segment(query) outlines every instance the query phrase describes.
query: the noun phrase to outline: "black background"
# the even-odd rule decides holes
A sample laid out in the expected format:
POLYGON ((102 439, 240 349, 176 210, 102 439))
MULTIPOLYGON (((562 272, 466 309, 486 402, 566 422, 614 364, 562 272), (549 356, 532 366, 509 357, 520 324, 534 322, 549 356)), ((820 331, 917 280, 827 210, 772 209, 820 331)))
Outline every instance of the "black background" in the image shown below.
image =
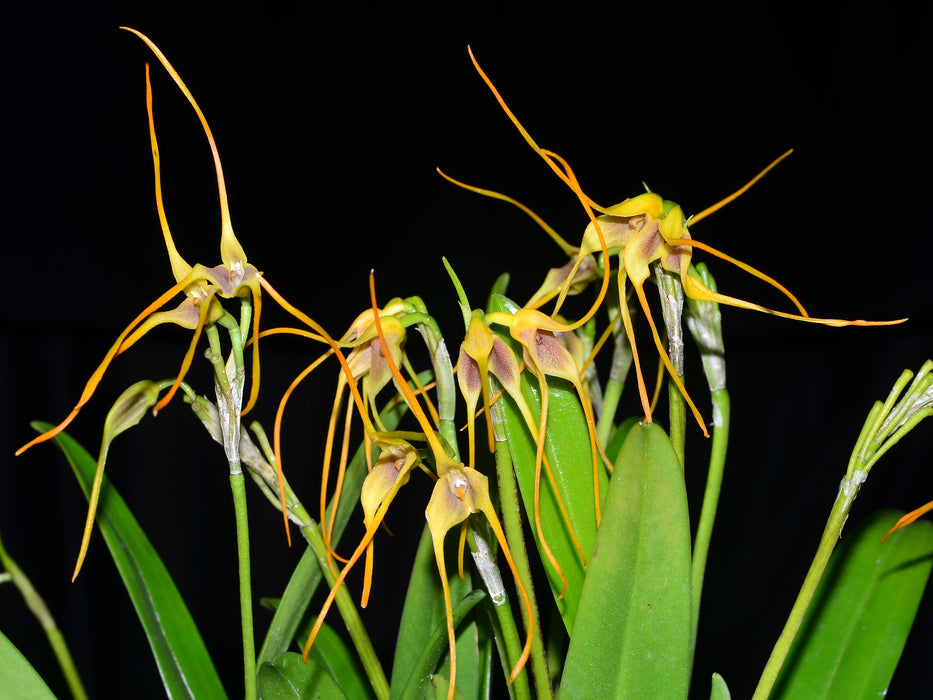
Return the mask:
MULTIPOLYGON (((76 584, 68 584, 87 507, 62 457, 48 445, 13 460, 13 450, 31 437, 28 420, 63 418, 118 331, 171 282, 154 208, 142 65, 153 57, 120 23, 150 35, 180 71, 211 123, 224 162, 234 226, 250 258, 279 290, 337 334, 367 305, 366 277, 375 267, 380 297, 422 295, 455 346, 460 330, 455 298, 439 257, 448 256, 477 306, 497 274, 509 270, 515 298, 526 298, 562 255, 521 212, 445 184, 433 169, 518 197, 573 240, 586 220, 574 199, 521 140, 468 63, 467 43, 537 141, 569 158, 590 196, 607 205, 641 191, 641 181, 695 213, 732 191, 790 146, 796 153, 742 198, 693 229, 693 235, 779 278, 819 317, 912 319, 900 327, 828 329, 731 309, 724 312, 734 436, 704 599, 694 690, 702 698, 712 671, 723 673, 735 697, 749 696, 801 581, 865 414, 905 367, 916 369, 931 353, 927 208, 931 149, 928 131, 929 17, 875 5, 872 12, 785 4, 738 11, 622 6, 606 13, 494 7, 418 11, 364 6, 270 11, 63 11, 44 5, 4 16, 3 266, 7 277, 0 326, 0 527, 7 547, 48 600, 94 697, 160 697, 162 690, 143 635, 99 536, 76 584)), ((233 697, 241 693, 233 520, 223 457, 178 401, 113 446, 108 471, 175 576, 233 697)), ((178 247, 189 261, 216 265, 219 226, 211 161, 197 118, 161 69, 154 67, 153 85, 166 205, 178 247)), ((166 327, 120 358, 70 431, 93 451, 110 402, 134 380, 173 376, 186 346, 188 332, 166 327)), ((416 477, 391 523, 397 542, 383 536, 369 621, 389 617, 375 641, 389 665, 410 542, 418 534, 429 483, 416 477)), ((931 427, 924 425, 879 464, 854 508, 854 521, 879 508, 912 509, 931 498, 931 427)), ((286 457, 291 481, 312 504, 332 379, 323 376, 298 395, 287 419, 286 457)), ((300 552, 285 546, 278 513, 252 497, 255 595, 279 595, 300 552)), ((66 693, 42 638, 11 586, 0 587, 0 625, 59 693, 66 693)), ((307 345, 282 340, 265 346, 264 395, 254 415, 271 426, 278 394, 309 357, 307 345)), ((933 615, 928 601, 891 689, 895 697, 914 697, 928 677, 933 615)), ((772 290, 717 261, 713 268, 724 292, 774 305, 783 303, 772 290)), ((196 364, 189 381, 208 391, 206 368, 196 364)), ((704 384, 695 367, 687 385, 701 398, 704 384)), ((689 486, 702 489, 701 459, 696 459, 689 486)), ((693 430, 687 449, 704 450, 703 439, 693 430)))

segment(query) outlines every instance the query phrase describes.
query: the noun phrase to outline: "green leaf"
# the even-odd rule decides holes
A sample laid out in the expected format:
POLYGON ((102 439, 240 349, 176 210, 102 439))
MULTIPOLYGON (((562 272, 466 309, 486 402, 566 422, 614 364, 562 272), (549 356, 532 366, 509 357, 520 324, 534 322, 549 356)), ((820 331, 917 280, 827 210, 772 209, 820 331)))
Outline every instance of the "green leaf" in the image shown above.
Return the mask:
MULTIPOLYGON (((483 665, 483 655, 479 642, 479 626, 473 619, 465 624, 460 623, 473 607, 486 597, 485 591, 471 591, 460 603, 453 605, 454 622, 456 630, 456 642, 458 669, 456 681, 455 697, 459 700, 479 700, 485 696, 481 694, 484 685, 484 677, 489 675, 488 668, 483 665)), ((439 700, 446 699, 449 685, 450 667, 450 657, 447 651, 448 643, 446 625, 436 629, 428 648, 440 650, 438 658, 443 657, 444 661, 431 679, 439 700), (438 682, 440 678, 444 679, 443 683, 438 682)))
POLYGON ((261 700, 298 700, 314 698, 316 700, 343 700, 347 697, 329 674, 312 659, 306 664, 302 661, 302 656, 295 652, 286 652, 276 657, 272 662, 261 664, 258 673, 259 692, 261 700))
MULTIPOLYGON (((401 620, 392 671, 391 698, 422 699, 431 689, 431 677, 449 649, 443 596, 436 564, 430 530, 425 526, 417 551, 401 620)), ((459 633, 457 638, 458 664, 457 690, 464 693, 464 697, 475 697, 481 684, 480 677, 481 666, 476 663, 479 658, 477 631, 473 622, 459 633)), ((469 573, 465 570, 466 580, 462 582, 456 574, 449 577, 455 629, 476 604, 485 598, 485 592, 473 590, 469 573)))
POLYGON ((712 677, 711 700, 731 700, 731 694, 727 686, 725 681, 721 675, 717 673, 713 673, 712 677))
POLYGON ((617 458, 625 439, 632 427, 636 425, 640 420, 636 417, 629 417, 620 424, 613 433, 606 448, 606 455, 614 464, 617 458))
MULTIPOLYGON (((534 495, 536 446, 517 406, 507 394, 501 398, 507 440, 526 513, 559 611, 568 633, 573 627, 586 567, 574 543, 561 512, 553 489, 542 468, 539 504, 542 529, 546 541, 562 570, 567 582, 567 591, 561 599, 563 584, 555 570, 548 562, 534 524, 534 495)), ((597 532, 595 500, 593 490, 593 469, 588 429, 577 392, 569 382, 555 378, 548 378, 549 411, 545 444, 545 454, 552 468, 558 488, 584 555, 589 558, 596 541, 597 532)), ((536 423, 541 417, 540 387, 524 373, 521 380, 522 392, 536 423)), ((489 310, 514 313, 517 308, 513 302, 499 295, 492 295, 489 310)), ((507 335, 497 332, 498 336, 510 346, 521 360, 520 346, 507 335)), ((604 471, 600 469, 600 499, 604 497, 608 481, 604 471)))
POLYGON ((282 653, 288 650, 307 611, 309 604, 318 584, 323 578, 314 550, 310 547, 306 547, 290 578, 285 591, 275 608, 275 613, 269 627, 257 661, 259 665, 270 663, 282 653))
MULTIPOLYGON (((356 700, 364 700, 376 697, 356 654, 352 652, 344 641, 327 623, 323 623, 309 653, 309 662, 313 662, 328 673, 341 689, 344 694, 356 700)), ((294 643, 300 648, 308 637, 317 617, 306 612, 296 632, 294 643)), ((277 612, 281 608, 282 600, 263 598, 261 604, 265 607, 277 612)), ((303 569, 306 557, 304 555, 290 581, 289 586, 298 585, 302 579, 296 574, 303 569)), ((308 547, 305 554, 310 554, 314 567, 319 566, 312 550, 308 547)), ((281 657, 281 653, 273 659, 263 662, 257 665, 271 664, 281 657)))
POLYGON ((924 520, 894 533, 882 544, 881 538, 903 513, 884 511, 873 516, 856 530, 844 537, 832 556, 779 677, 773 697, 790 698, 857 698, 880 697, 886 693, 918 608, 933 562, 933 524, 924 520))
MULTIPOLYGON (((121 497, 105 477, 101 489, 101 502, 97 514, 97 523, 125 585, 147 636, 167 694, 173 698, 226 698, 225 692, 199 633, 173 581, 144 533, 121 497)), ((54 438, 71 465, 85 496, 89 494, 97 466, 96 460, 73 439, 64 432, 54 438)), ((33 422, 32 427, 41 433, 53 428, 49 423, 33 422)))
POLYGON ((18 700, 56 700, 54 695, 40 676, 28 661, 8 638, 0 631, 0 686, 3 690, 4 697, 14 698, 18 700))
POLYGON ((686 698, 689 686, 691 613, 690 578, 690 533, 687 503, 682 470, 667 435, 656 424, 640 424, 632 428, 621 449, 609 487, 594 556, 588 568, 564 668, 558 698, 601 698, 643 697, 672 699, 686 698))
MULTIPOLYGON (((431 687, 433 669, 437 668, 440 661, 448 650, 448 642, 446 622, 442 622, 432 630, 425 646, 419 650, 420 656, 414 666, 413 672, 397 697, 404 699, 424 697, 426 690, 431 687)), ((484 686, 479 672, 484 669, 475 663, 480 659, 476 626, 474 622, 457 633, 458 664, 457 685, 457 696, 466 698, 479 696, 479 689, 484 686), (472 651, 462 664, 459 660, 462 652, 466 647, 475 647, 476 651, 472 651), (474 659, 474 665, 470 665, 470 659, 474 659)), ((455 629, 460 628, 461 623, 474 607, 486 597, 485 591, 475 590, 469 593, 459 602, 453 605, 453 621, 455 629)), ((449 655, 441 669, 445 677, 449 676, 449 655)), ((396 697, 394 691, 391 697, 396 697)))

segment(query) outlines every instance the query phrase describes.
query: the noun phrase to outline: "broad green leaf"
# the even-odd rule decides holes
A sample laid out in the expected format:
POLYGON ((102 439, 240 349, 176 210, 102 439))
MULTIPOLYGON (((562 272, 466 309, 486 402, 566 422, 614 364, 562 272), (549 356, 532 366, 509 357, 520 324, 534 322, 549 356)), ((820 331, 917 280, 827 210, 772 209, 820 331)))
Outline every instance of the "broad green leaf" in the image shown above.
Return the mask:
POLYGON ((607 456, 614 464, 620 451, 625 439, 632 427, 636 425, 640 420, 636 417, 629 417, 620 424, 613 433, 606 448, 606 452, 607 456))
POLYGON ((856 530, 845 534, 832 556, 779 677, 773 698, 843 698, 852 699, 884 696, 901 654, 920 602, 933 562, 933 524, 924 520, 894 533, 882 544, 881 539, 903 513, 884 511, 873 516, 856 530))
POLYGON ((681 467, 667 436, 657 424, 640 424, 632 428, 621 449, 609 487, 595 551, 588 568, 559 689, 558 698, 662 698, 669 700, 687 697, 690 671, 690 534, 687 502, 681 467))
POLYGON ((273 662, 261 664, 258 673, 259 692, 261 700, 303 700, 312 698, 322 700, 343 700, 347 697, 331 676, 312 659, 306 664, 302 661, 302 656, 295 652, 286 652, 278 656, 273 662))
POLYGON ((18 700, 55 700, 55 696, 32 666, 11 641, 0 631, 0 686, 3 690, 4 697, 14 698, 18 700))
MULTIPOLYGON (((125 585, 147 636, 167 694, 173 698, 225 698, 226 694, 200 635, 173 581, 144 533, 121 497, 105 477, 101 489, 101 504, 98 508, 97 523, 125 585)), ((63 432, 53 438, 68 460, 86 496, 90 491, 97 466, 96 460, 73 439, 63 432)), ((43 433, 54 426, 35 421, 32 428, 43 433)))
MULTIPOLYGON (((425 526, 416 554, 402 615, 391 678, 391 698, 424 698, 431 688, 431 679, 448 650, 448 643, 443 596, 434 554, 430 530, 425 526)), ((476 623, 471 623, 457 634, 458 666, 457 689, 465 697, 476 697, 481 685, 482 665, 478 663, 480 659, 476 623)), ((462 582, 455 573, 449 577, 455 629, 474 606, 485 597, 485 593, 473 589, 469 573, 465 570, 466 580, 462 582)), ((448 665, 443 673, 450 673, 448 665)))
POLYGON ((731 700, 731 694, 727 686, 725 681, 721 675, 717 673, 712 674, 711 700, 731 700))
MULTIPOLYGON (((511 397, 504 395, 501 399, 508 444, 526 513, 559 611, 568 632, 572 629, 584 578, 585 565, 565 523, 552 487, 542 466, 539 497, 541 523, 544 536, 567 581, 567 591, 560 600, 563 584, 554 568, 548 563, 534 523, 535 444, 520 412, 511 397)), ((548 377, 549 403, 545 448, 545 454, 553 470, 556 483, 584 555, 587 559, 593 550, 597 534, 595 498, 593 491, 593 469, 588 429, 579 398, 573 386, 564 380, 548 377)), ((524 372, 521 383, 523 394, 537 425, 541 412, 540 389, 536 381, 524 372)), ((492 295, 489 310, 514 313, 517 307, 505 297, 492 295)), ((521 348, 507 334, 497 333, 516 353, 521 360, 521 348)), ((604 497, 608 479, 600 468, 600 499, 604 497)))

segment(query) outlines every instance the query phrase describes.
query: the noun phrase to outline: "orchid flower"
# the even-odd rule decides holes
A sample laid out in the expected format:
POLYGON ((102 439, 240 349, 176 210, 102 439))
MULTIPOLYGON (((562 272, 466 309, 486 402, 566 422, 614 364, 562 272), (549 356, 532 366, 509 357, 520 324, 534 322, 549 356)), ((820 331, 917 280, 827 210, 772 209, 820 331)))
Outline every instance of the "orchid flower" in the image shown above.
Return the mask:
MULTIPOLYGON (((336 430, 344 393, 350 381, 359 382, 361 391, 348 397, 347 401, 342 442, 334 497, 339 502, 347 460, 351 426, 356 404, 364 424, 364 436, 369 470, 373 469, 370 449, 376 436, 386 433, 379 421, 375 401, 377 395, 393 377, 386 364, 373 322, 373 309, 362 312, 335 344, 347 350, 346 361, 350 372, 339 374, 325 444, 320 495, 320 520, 323 538, 330 554, 344 561, 330 546, 336 510, 332 510, 328 517, 326 506, 336 430)), ((393 299, 378 313, 382 318, 395 362, 403 362, 416 382, 416 376, 402 350, 407 331, 402 319, 413 316, 413 307, 400 299, 393 299)), ((285 408, 294 391, 333 351, 329 349, 297 375, 283 394, 275 418, 273 441, 278 469, 282 469, 281 427, 285 408)), ((291 328, 279 328, 263 331, 262 336, 280 333, 303 335, 319 341, 324 339, 318 334, 291 328)), ((286 519, 286 529, 290 543, 290 535, 286 519)), ((284 490, 280 489, 280 496, 284 499, 284 490)))
MULTIPOLYGON (((521 369, 515 355, 502 339, 494 334, 480 310, 473 312, 460 352, 457 367, 459 387, 467 405, 469 454, 469 467, 475 466, 475 418, 478 401, 482 396, 490 452, 494 451, 489 389, 489 377, 493 376, 513 400, 537 446, 539 442, 539 424, 534 420, 530 408, 521 391, 520 375, 521 369)), ((583 564, 587 563, 587 554, 581 545, 551 467, 542 450, 540 462, 536 462, 534 524, 544 554, 562 582, 564 592, 568 582, 546 539, 541 522, 540 505, 540 470, 542 463, 568 532, 583 564)))
MULTIPOLYGON (((604 300, 609 284, 609 271, 607 266, 602 274, 602 283, 597 298, 587 313, 573 323, 568 323, 529 307, 519 309, 515 314, 493 313, 485 315, 486 322, 508 327, 510 334, 522 347, 525 366, 536 378, 541 388, 541 412, 539 425, 532 429, 536 444, 535 477, 536 492, 534 501, 536 526, 541 536, 538 492, 541 470, 544 459, 544 448, 549 405, 547 377, 552 376, 567 380, 574 386, 580 398, 588 429, 592 459, 595 512, 597 525, 601 518, 599 490, 600 452, 596 437, 596 424, 591 401, 583 376, 584 369, 554 334, 569 333, 582 326, 594 315, 604 300)), ((588 199, 582 191, 570 165, 557 155, 552 155, 562 165, 558 169, 585 206, 588 199)), ((608 243, 595 216, 589 209, 595 238, 602 253, 608 256, 608 243)), ((541 538, 546 554, 547 546, 541 538)))
MULTIPOLYGON (((222 264, 211 268, 199 264, 192 266, 184 260, 176 248, 166 216, 161 187, 161 163, 154 122, 148 64, 146 68, 147 110, 154 169, 155 193, 159 219, 175 282, 171 287, 143 310, 120 334, 88 381, 77 404, 60 424, 21 447, 15 454, 21 454, 34 445, 50 439, 67 427, 92 396, 114 358, 131 347, 153 328, 164 323, 174 323, 194 332, 180 369, 166 394, 151 407, 154 414, 167 405, 181 384, 192 362, 198 341, 206 325, 223 320, 227 314, 218 299, 251 298, 254 309, 252 316, 252 381, 249 399, 242 413, 247 413, 255 404, 260 386, 259 329, 263 288, 285 310, 311 329, 310 336, 329 345, 328 354, 334 354, 342 366, 342 378, 351 383, 354 374, 338 343, 317 323, 286 301, 247 259, 243 249, 233 232, 222 167, 217 147, 209 125, 197 102, 170 62, 150 39, 134 29, 122 27, 140 38, 153 52, 196 112, 210 146, 215 168, 220 202, 221 224, 220 249, 222 264), (160 310, 180 292, 185 297, 174 310, 160 310)), ((277 466, 285 522, 287 532, 287 514, 281 462, 277 466)), ((89 528, 87 524, 75 575, 80 567, 87 544, 89 528)), ((358 394, 354 398, 359 411, 365 414, 365 402, 358 394)), ((95 499, 90 503, 88 523, 93 522, 95 499)), ((343 345, 353 347, 350 339, 343 345)))
MULTIPOLYGON (((529 145, 573 192, 583 204, 590 219, 574 263, 561 288, 552 317, 556 314, 568 293, 574 289, 576 272, 580 268, 589 276, 588 258, 597 251, 606 254, 611 249, 617 251, 619 257, 618 288, 623 324, 633 352, 640 397, 647 421, 651 422, 651 411, 644 379, 640 366, 632 322, 625 299, 627 282, 631 283, 651 328, 653 338, 662 362, 691 409, 703 432, 707 434, 704 421, 675 370, 663 345, 644 293, 644 284, 650 275, 650 264, 659 259, 663 268, 680 276, 686 296, 697 301, 711 301, 797 320, 831 326, 896 324, 907 320, 879 321, 849 320, 811 317, 793 295, 778 282, 748 265, 690 237, 688 224, 696 223, 738 197, 792 151, 785 153, 739 190, 686 221, 679 206, 649 191, 610 207, 602 207, 586 195, 566 161, 554 152, 540 147, 521 124, 470 51, 470 56, 477 71, 509 118, 529 145), (793 302, 799 313, 782 312, 712 291, 689 271, 693 248, 697 248, 728 261, 777 288, 793 302)), ((517 328, 529 338, 536 327, 544 331, 564 330, 563 324, 545 321, 545 316, 531 316, 523 309, 524 318, 513 320, 509 328, 517 328)), ((604 299, 608 270, 607 263, 596 306, 604 299)), ((535 302, 535 307, 550 298, 547 289, 535 302)), ((594 313, 592 308, 585 319, 594 313)))
MULTIPOLYGON (((528 626, 525 646, 510 675, 510 683, 517 677, 530 653, 534 625, 530 600, 518 574, 498 518, 490 498, 487 478, 473 467, 467 466, 448 455, 418 399, 409 387, 392 356, 377 307, 373 277, 371 272, 370 289, 374 312, 373 319, 385 359, 397 386, 420 426, 431 453, 436 483, 425 513, 432 537, 445 603, 450 660, 449 700, 454 699, 457 667, 453 610, 443 553, 443 542, 447 532, 456 525, 464 524, 471 514, 483 513, 497 539, 509 565, 528 613, 528 626)), ((361 497, 364 509, 365 534, 337 578, 325 602, 305 645, 304 654, 306 658, 341 585, 352 567, 371 546, 372 540, 399 488, 408 481, 412 469, 419 464, 427 471, 416 451, 406 440, 391 438, 393 444, 385 443, 382 456, 364 482, 361 497)), ((362 605, 368 600, 370 571, 367 572, 362 605)))
MULTIPOLYGON (((195 110, 207 137, 214 161, 220 201, 221 223, 220 249, 222 264, 211 268, 198 264, 193 267, 184 260, 175 246, 165 212, 161 189, 160 159, 154 124, 148 64, 146 68, 146 85, 147 107, 155 177, 155 193, 160 223, 174 278, 176 283, 144 309, 120 334, 88 381, 77 404, 60 424, 32 440, 17 451, 17 456, 34 445, 52 438, 68 426, 91 397, 114 358, 130 348, 155 326, 167 323, 173 323, 195 331, 174 382, 169 390, 153 408, 155 413, 166 406, 175 394, 191 365, 199 338, 205 325, 219 320, 226 313, 216 299, 251 296, 255 310, 253 316, 253 337, 258 335, 261 307, 260 272, 247 261, 244 250, 234 234, 230 216, 223 173, 217 148, 208 123, 196 101, 169 61, 149 38, 134 29, 123 27, 137 36, 149 46, 195 110), (159 311, 180 292, 186 298, 172 311, 159 311)), ((254 340, 252 354, 252 383, 250 397, 243 413, 250 411, 258 397, 260 370, 258 342, 254 340)))

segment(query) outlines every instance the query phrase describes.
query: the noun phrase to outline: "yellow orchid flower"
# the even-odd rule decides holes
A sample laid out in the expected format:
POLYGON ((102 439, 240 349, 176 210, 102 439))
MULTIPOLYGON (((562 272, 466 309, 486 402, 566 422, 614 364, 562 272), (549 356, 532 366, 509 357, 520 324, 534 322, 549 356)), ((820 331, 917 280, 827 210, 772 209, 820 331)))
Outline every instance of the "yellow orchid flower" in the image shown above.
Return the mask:
MULTIPOLYGON (((538 145, 509 108, 470 50, 470 56, 475 68, 509 118, 529 145, 574 193, 584 206, 590 221, 572 267, 561 287, 552 317, 558 312, 565 297, 574 287, 576 270, 584 266, 588 257, 599 251, 605 255, 611 249, 619 253, 618 283, 619 301, 623 324, 633 352, 640 397, 647 421, 651 422, 651 411, 644 379, 640 367, 632 322, 626 301, 626 282, 631 282, 651 329, 656 348, 669 374, 690 407, 703 432, 707 434, 704 421, 672 365, 654 322, 643 288, 650 275, 650 264, 658 260, 666 270, 680 275, 686 296, 698 301, 711 301, 797 320, 833 326, 860 325, 891 325, 907 320, 879 321, 849 320, 811 317, 791 293, 776 281, 748 265, 690 237, 687 224, 696 223, 742 194, 789 153, 785 153, 739 190, 688 220, 684 219, 681 208, 654 193, 648 192, 610 207, 602 207, 585 194, 567 162, 557 154, 538 145), (786 313, 712 291, 688 271, 694 247, 728 261, 782 291, 796 306, 800 313, 786 313)), ((524 312, 524 317, 511 322, 510 328, 529 337, 537 327, 546 331, 567 330, 563 324, 547 323, 545 315, 533 316, 524 312)), ((583 319, 588 319, 605 296, 609 268, 607 262, 597 302, 583 319)), ((552 291, 547 290, 533 301, 535 309, 553 296, 552 291)), ((578 321, 568 329, 582 325, 578 321)), ((485 194, 489 192, 467 187, 485 194)))
MULTIPOLYGON (((364 424, 364 443, 368 469, 373 470, 371 447, 374 443, 381 447, 378 438, 387 434, 384 426, 380 423, 375 401, 378 394, 392 378, 383 356, 383 351, 373 323, 373 309, 368 309, 359 315, 335 344, 347 351, 346 360, 350 372, 339 374, 326 437, 321 476, 320 503, 320 525, 323 539, 331 557, 346 562, 331 546, 336 512, 336 508, 327 513, 327 505, 336 431, 344 394, 351 380, 359 385, 361 406, 359 412, 364 424)), ((421 393, 425 390, 418 383, 417 376, 402 349, 406 338, 404 319, 415 311, 410 304, 400 299, 393 299, 379 312, 395 363, 403 363, 421 393)), ((296 389, 334 351, 328 350, 316 359, 296 376, 283 394, 276 413, 273 435, 273 448, 279 473, 283 467, 281 432, 285 407, 296 389)), ((358 397, 352 392, 347 398, 335 487, 332 497, 339 503, 347 463, 351 428, 358 397)), ((276 328, 261 332, 261 336, 284 334, 300 335, 321 342, 327 342, 320 334, 293 328, 276 328)), ((291 540, 288 521, 282 510, 289 544, 291 540)), ((284 500, 284 491, 280 483, 280 497, 284 500)), ((429 403, 429 407, 436 419, 436 411, 429 403)), ((336 568, 331 560, 331 567, 336 576, 336 568)))
MULTIPOLYGON (((482 513, 486 518, 501 547, 512 572, 527 611, 528 626, 525 645, 509 677, 510 684, 522 669, 530 653, 534 624, 530 600, 518 574, 501 526, 490 499, 487 478, 475 469, 465 465, 448 455, 414 392, 409 387, 392 356, 377 307, 373 276, 371 272, 370 291, 374 313, 372 317, 385 359, 397 386, 420 426, 432 456, 436 482, 425 513, 431 533, 444 596, 450 659, 449 700, 454 699, 457 667, 453 610, 443 553, 443 541, 447 532, 454 526, 464 524, 471 514, 482 513)), ((401 438, 381 438, 386 441, 383 453, 364 483, 361 496, 363 502, 366 531, 358 546, 339 574, 318 616, 304 648, 305 659, 341 586, 349 572, 365 551, 369 551, 374 536, 399 488, 408 481, 411 471, 421 461, 413 447, 401 438)), ((368 568, 362 599, 364 607, 368 600, 371 572, 368 568)))
MULTIPOLYGON (((530 409, 521 391, 520 374, 521 369, 512 350, 490 329, 483 313, 477 310, 473 312, 461 349, 457 365, 457 376, 461 392, 467 404, 469 453, 469 467, 475 466, 475 418, 478 401, 482 396, 490 452, 494 451, 489 391, 489 376, 494 376, 506 392, 514 401, 536 445, 539 445, 539 424, 534 420, 530 409)), ((540 517, 540 474, 542 464, 572 542, 585 566, 588 558, 580 542, 572 522, 552 469, 542 449, 540 462, 536 462, 536 471, 533 521, 545 556, 563 583, 562 597, 567 585, 566 578, 545 537, 540 517)))
POLYGON ((157 412, 166 406, 175 394, 192 362, 199 338, 205 325, 217 321, 225 312, 216 299, 251 296, 254 308, 253 317, 252 383, 250 396, 243 413, 249 412, 258 397, 260 375, 259 352, 257 338, 261 312, 261 289, 258 270, 248 262, 244 251, 234 234, 229 212, 223 173, 217 148, 208 123, 193 96, 168 60, 150 39, 134 29, 122 27, 139 37, 154 53, 195 110, 207 137, 214 161, 219 193, 222 226, 220 248, 222 264, 211 268, 199 264, 192 267, 179 254, 173 240, 165 212, 161 189, 160 159, 154 124, 148 64, 146 68, 147 107, 155 177, 155 190, 159 219, 174 278, 176 283, 144 309, 120 334, 88 381, 77 404, 60 424, 21 447, 15 454, 21 454, 34 445, 52 438, 68 426, 91 397, 114 358, 131 347, 155 326, 165 323, 173 323, 195 331, 173 385, 152 410, 157 412), (172 312, 159 310, 179 293, 184 293, 185 298, 172 312))

